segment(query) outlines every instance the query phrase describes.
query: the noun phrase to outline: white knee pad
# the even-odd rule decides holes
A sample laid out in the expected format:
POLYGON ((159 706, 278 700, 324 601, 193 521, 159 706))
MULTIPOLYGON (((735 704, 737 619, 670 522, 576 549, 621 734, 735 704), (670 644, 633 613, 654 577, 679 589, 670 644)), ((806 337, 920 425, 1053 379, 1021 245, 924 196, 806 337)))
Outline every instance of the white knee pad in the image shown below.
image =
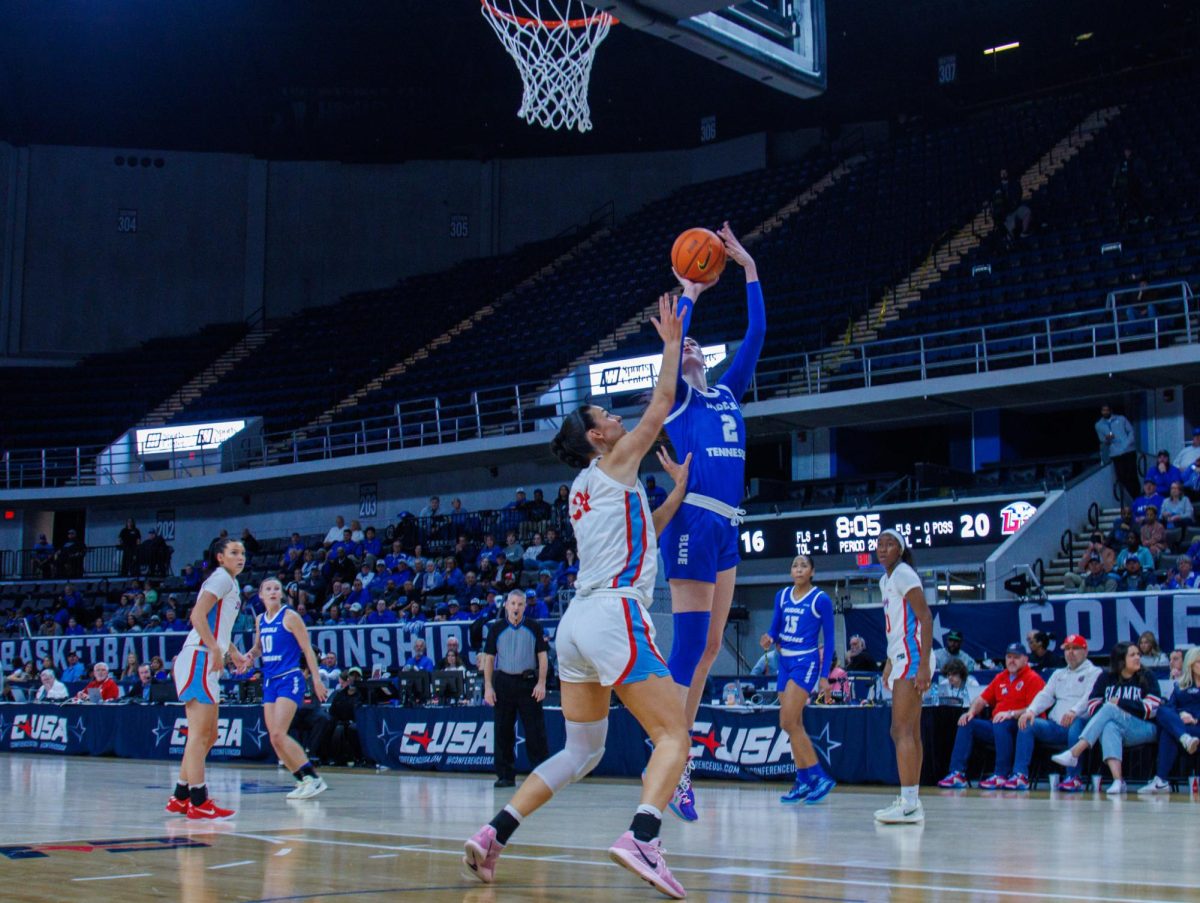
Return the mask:
POLYGON ((565 724, 566 737, 564 749, 540 764, 533 772, 556 793, 566 786, 584 777, 598 765, 604 754, 608 723, 607 719, 584 723, 567 720, 565 724))

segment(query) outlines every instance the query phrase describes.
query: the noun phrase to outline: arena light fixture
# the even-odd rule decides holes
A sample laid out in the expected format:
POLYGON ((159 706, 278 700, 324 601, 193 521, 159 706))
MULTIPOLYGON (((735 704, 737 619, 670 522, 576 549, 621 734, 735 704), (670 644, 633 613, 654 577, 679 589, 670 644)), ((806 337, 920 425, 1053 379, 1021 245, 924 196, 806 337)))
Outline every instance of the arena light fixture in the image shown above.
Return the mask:
POLYGON ((1012 42, 985 49, 983 55, 991 55, 1019 48, 1021 43, 1017 41, 1012 42))
POLYGON ((1087 32, 1079 34, 1075 38, 1075 42, 1080 43, 1089 40, 1094 36, 1094 32, 1087 32))

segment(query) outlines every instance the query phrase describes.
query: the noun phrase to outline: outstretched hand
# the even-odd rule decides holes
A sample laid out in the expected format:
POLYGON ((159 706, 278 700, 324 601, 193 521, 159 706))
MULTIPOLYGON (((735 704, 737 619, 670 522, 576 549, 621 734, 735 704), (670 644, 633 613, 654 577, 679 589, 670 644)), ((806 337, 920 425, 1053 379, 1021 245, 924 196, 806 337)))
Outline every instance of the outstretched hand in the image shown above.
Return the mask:
POLYGON ((720 275, 707 282, 702 282, 690 280, 681 275, 672 268, 672 273, 683 288, 683 294, 694 301, 698 299, 699 295, 716 285, 720 278, 720 275))
POLYGON ((689 452, 682 463, 676 463, 664 447, 660 446, 657 451, 657 457, 663 469, 672 480, 675 485, 686 485, 693 453, 689 452))
POLYGON ((651 317, 650 321, 654 326, 665 346, 678 345, 682 342, 683 332, 683 322, 678 310, 678 300, 670 293, 664 293, 658 300, 659 312, 658 317, 651 317))
POLYGON ((728 221, 725 221, 717 233, 724 243, 727 257, 733 260, 746 270, 753 271, 756 265, 754 261, 732 231, 728 221))

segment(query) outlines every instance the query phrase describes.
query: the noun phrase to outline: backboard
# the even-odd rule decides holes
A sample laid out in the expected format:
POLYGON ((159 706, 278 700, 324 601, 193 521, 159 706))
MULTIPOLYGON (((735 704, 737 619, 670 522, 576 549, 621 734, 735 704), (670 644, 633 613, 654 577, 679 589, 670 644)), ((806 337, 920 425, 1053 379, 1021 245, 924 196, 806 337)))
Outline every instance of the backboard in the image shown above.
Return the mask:
POLYGON ((748 0, 732 4, 711 0, 587 0, 592 7, 616 16, 621 24, 679 45, 776 89, 801 98, 814 97, 824 92, 826 86, 824 0, 748 0))

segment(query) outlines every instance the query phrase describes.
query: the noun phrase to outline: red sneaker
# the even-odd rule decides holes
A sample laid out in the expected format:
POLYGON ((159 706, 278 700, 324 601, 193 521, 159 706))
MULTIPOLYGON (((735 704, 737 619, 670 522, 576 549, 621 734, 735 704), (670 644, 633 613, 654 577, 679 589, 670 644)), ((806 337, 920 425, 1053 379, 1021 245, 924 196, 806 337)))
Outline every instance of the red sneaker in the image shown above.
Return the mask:
POLYGON ((165 807, 166 812, 172 814, 187 814, 189 810, 190 800, 181 800, 171 795, 165 807))
POLYGON ((210 799, 199 805, 190 805, 187 812, 187 817, 191 819, 221 819, 230 817, 235 814, 235 810, 225 809, 219 807, 210 799))

